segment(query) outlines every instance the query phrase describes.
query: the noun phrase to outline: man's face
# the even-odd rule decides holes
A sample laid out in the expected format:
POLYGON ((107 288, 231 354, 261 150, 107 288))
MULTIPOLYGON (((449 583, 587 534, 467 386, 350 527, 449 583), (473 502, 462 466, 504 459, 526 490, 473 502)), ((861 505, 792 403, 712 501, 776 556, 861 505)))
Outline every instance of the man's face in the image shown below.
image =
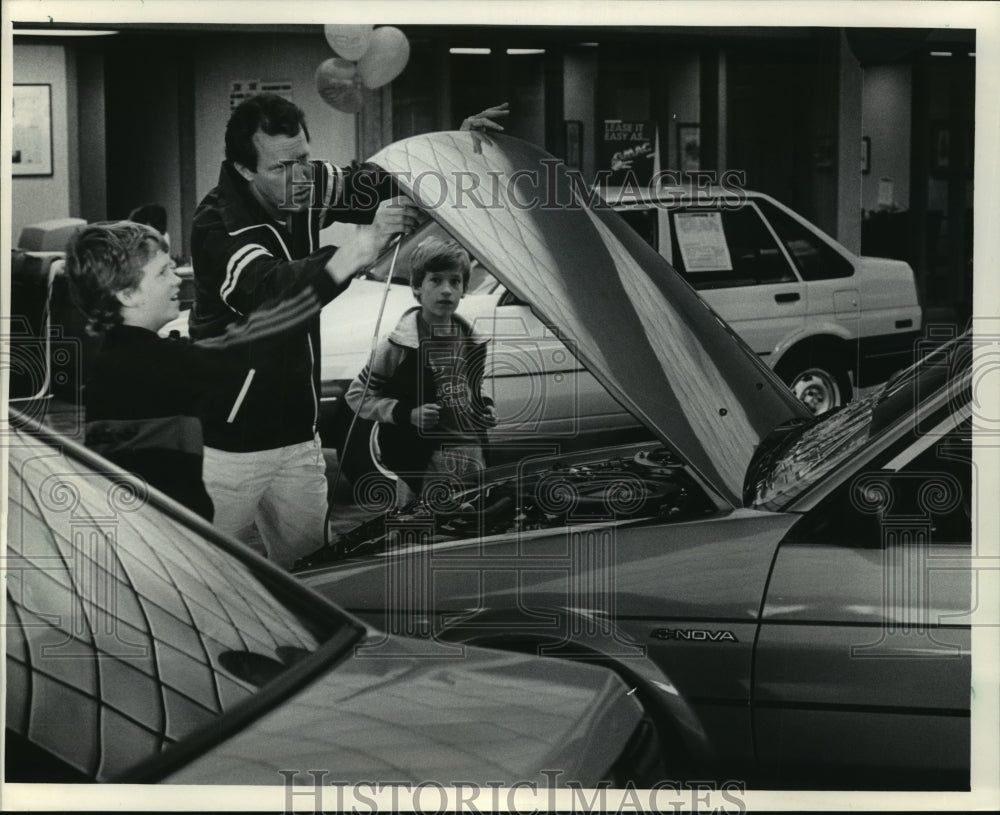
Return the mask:
POLYGON ((301 129, 296 136, 268 135, 259 130, 254 135, 252 139, 257 151, 258 159, 256 170, 251 170, 240 163, 236 164, 237 170, 249 183, 252 192, 270 214, 277 216, 306 209, 311 203, 312 188, 310 183, 297 183, 293 186, 286 183, 286 174, 290 173, 292 182, 311 182, 312 167, 309 163, 311 156, 308 140, 301 129), (294 161, 294 166, 287 164, 294 161))
POLYGON ((460 300, 464 295, 464 286, 462 270, 456 269, 427 272, 419 287, 412 288, 423 309, 424 318, 431 322, 449 320, 456 310, 460 300))

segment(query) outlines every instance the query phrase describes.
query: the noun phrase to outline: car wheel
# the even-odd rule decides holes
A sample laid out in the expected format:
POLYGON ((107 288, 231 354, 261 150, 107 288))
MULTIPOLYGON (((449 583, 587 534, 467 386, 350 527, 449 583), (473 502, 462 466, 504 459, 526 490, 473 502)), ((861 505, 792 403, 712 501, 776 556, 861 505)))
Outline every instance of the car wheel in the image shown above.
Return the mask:
POLYGON ((789 366, 781 373, 782 377, 798 399, 804 403, 814 415, 818 415, 847 403, 851 399, 852 389, 846 373, 838 365, 822 361, 818 364, 810 364, 806 366, 789 366))

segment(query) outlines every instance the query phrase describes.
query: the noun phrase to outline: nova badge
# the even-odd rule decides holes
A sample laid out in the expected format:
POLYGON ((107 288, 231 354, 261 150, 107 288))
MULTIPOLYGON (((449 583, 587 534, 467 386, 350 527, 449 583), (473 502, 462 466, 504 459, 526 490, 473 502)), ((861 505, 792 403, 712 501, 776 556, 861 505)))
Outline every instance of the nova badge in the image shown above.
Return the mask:
POLYGON ((692 641, 708 641, 715 642, 720 641, 739 642, 731 631, 725 630, 692 629, 674 628, 660 628, 652 631, 651 636, 658 639, 665 640, 692 641))

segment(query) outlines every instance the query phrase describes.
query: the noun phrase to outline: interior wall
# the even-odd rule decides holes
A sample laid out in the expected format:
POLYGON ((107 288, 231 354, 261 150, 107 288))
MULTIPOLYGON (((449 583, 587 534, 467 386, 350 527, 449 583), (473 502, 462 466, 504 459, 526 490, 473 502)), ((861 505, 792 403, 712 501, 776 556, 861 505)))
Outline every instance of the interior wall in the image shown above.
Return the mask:
POLYGON ((870 139, 870 173, 862 177, 862 197, 861 208, 866 211, 879 209, 878 196, 880 179, 885 178, 892 182, 894 208, 902 210, 910 209, 910 191, 912 68, 908 63, 895 65, 871 66, 864 68, 863 87, 862 134, 870 139))
POLYGON ((355 115, 339 111, 326 104, 316 91, 314 73, 319 64, 334 55, 323 36, 318 35, 282 34, 225 36, 216 34, 193 48, 196 122, 195 129, 196 193, 199 200, 216 184, 221 163, 224 158, 224 133, 230 111, 229 98, 232 81, 252 79, 292 81, 292 100, 303 109, 310 134, 313 157, 341 164, 364 158, 357 155, 355 115))
POLYGON ((102 55, 88 52, 78 52, 76 62, 77 70, 79 142, 79 155, 85 156, 86 160, 79 163, 80 216, 89 222, 107 219, 107 178, 105 121, 106 113, 104 79, 104 60, 102 55))
POLYGON ((673 49, 665 61, 668 74, 666 91, 668 102, 667 108, 669 115, 667 133, 659 133, 661 149, 660 165, 663 170, 680 170, 681 166, 678 159, 678 124, 700 123, 701 75, 700 66, 701 54, 700 50, 691 50, 673 49))
MULTIPOLYGON (((836 31, 816 31, 807 42, 790 43, 786 48, 731 47, 726 60, 728 102, 726 144, 728 169, 745 171, 747 188, 771 194, 836 239, 839 231, 838 218, 838 114, 840 87, 839 54, 840 42, 836 31)), ((861 149, 852 150, 855 160, 861 149)), ((858 167, 858 162, 851 158, 852 167, 858 167)))
POLYGON ((183 58, 168 44, 152 43, 143 48, 118 48, 107 55, 105 79, 107 114, 107 218, 123 219, 137 206, 157 202, 166 209, 167 229, 172 239, 172 249, 178 249, 176 239, 181 233, 180 169, 178 97, 178 61, 183 58))
POLYGON ((12 201, 10 239, 15 243, 24 226, 36 222, 79 215, 71 210, 70 196, 67 103, 68 98, 66 48, 55 45, 27 45, 15 44, 13 58, 13 83, 51 84, 52 123, 52 175, 47 177, 13 177, 11 181, 12 201))
POLYGON ((838 135, 838 160, 837 239, 848 249, 856 253, 861 252, 861 217, 862 179, 860 153, 862 122, 863 73, 860 63, 849 47, 843 32, 840 38, 840 86, 837 121, 838 135))
POLYGON ((564 116, 567 121, 578 121, 582 123, 582 141, 581 145, 582 171, 584 178, 589 179, 593 178, 595 171, 595 91, 597 83, 597 54, 595 48, 588 48, 579 52, 566 53, 564 60, 564 116))

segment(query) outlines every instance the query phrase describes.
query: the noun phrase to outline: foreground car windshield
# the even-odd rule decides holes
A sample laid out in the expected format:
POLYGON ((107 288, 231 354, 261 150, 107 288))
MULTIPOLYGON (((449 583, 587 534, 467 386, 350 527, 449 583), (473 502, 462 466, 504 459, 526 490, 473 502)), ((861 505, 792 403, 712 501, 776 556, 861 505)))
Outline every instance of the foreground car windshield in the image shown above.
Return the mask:
MULTIPOLYGON (((800 423, 797 429, 784 428, 785 438, 776 442, 765 440, 763 455, 751 463, 744 492, 747 505, 756 509, 781 510, 903 418, 909 416, 922 399, 941 388, 950 376, 969 362, 971 350, 967 337, 929 354, 926 359, 899 373, 871 394, 817 420, 800 423)), ((784 430, 778 427, 774 434, 781 434, 784 430)))
POLYGON ((343 648, 342 636, 355 631, 348 618, 300 606, 296 593, 278 582, 272 587, 252 569, 142 494, 142 483, 124 476, 97 472, 90 465, 17 431, 10 446, 7 581, 7 780, 25 780, 11 775, 11 759, 18 753, 17 766, 32 765, 48 780, 109 780, 208 726, 221 727, 219 719, 238 706, 244 715, 256 708, 260 690, 292 672, 292 666, 314 653, 343 648))

